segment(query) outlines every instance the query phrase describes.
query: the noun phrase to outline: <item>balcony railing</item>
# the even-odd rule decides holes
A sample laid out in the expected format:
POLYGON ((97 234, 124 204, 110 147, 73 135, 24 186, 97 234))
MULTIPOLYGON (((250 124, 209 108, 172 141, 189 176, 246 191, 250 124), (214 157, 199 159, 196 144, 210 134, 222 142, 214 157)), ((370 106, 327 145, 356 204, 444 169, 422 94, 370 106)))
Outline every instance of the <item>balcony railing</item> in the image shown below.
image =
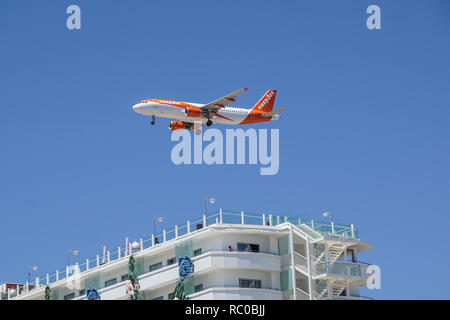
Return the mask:
POLYGON ((344 276, 355 277, 365 277, 365 271, 362 271, 363 265, 357 262, 351 262, 337 261, 330 265, 324 262, 315 264, 314 271, 316 276, 324 274, 344 276))
POLYGON ((32 283, 26 283, 25 288, 21 293, 21 295, 43 287, 48 284, 52 284, 62 280, 78 272, 85 272, 108 263, 122 259, 130 255, 131 252, 138 252, 142 250, 157 246, 185 235, 190 234, 210 225, 217 224, 236 224, 274 226, 287 222, 297 225, 305 225, 317 232, 324 235, 333 235, 337 237, 342 237, 354 239, 358 239, 358 231, 351 225, 332 225, 316 221, 312 219, 307 219, 290 217, 286 215, 259 214, 245 213, 242 211, 236 211, 221 209, 217 212, 208 216, 204 215, 196 219, 189 220, 182 226, 176 226, 169 230, 164 230, 160 233, 156 235, 153 234, 147 238, 140 239, 139 245, 139 249, 135 250, 130 244, 128 248, 124 246, 111 251, 107 251, 105 255, 96 255, 96 257, 86 259, 84 263, 78 263, 74 266, 62 268, 51 274, 36 278, 36 281, 32 283))
POLYGON ((294 251, 294 265, 295 265, 303 270, 303 271, 308 272, 308 259, 304 256, 294 251))
POLYGON ((297 287, 296 290, 296 296, 297 300, 308 300, 310 299, 310 295, 308 293, 297 287))

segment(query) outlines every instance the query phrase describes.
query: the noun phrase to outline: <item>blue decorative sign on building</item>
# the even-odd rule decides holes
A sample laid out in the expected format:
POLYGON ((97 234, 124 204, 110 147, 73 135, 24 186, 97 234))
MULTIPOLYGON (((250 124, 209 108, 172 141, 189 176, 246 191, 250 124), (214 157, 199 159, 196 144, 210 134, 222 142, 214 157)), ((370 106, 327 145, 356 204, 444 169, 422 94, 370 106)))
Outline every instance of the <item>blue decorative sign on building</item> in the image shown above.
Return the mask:
POLYGON ((191 260, 188 256, 183 256, 178 259, 179 267, 179 272, 180 280, 183 281, 191 275, 194 271, 194 265, 191 260))
POLYGON ((91 288, 93 289, 88 289, 86 290, 87 300, 100 300, 100 296, 97 289, 95 288, 91 288))

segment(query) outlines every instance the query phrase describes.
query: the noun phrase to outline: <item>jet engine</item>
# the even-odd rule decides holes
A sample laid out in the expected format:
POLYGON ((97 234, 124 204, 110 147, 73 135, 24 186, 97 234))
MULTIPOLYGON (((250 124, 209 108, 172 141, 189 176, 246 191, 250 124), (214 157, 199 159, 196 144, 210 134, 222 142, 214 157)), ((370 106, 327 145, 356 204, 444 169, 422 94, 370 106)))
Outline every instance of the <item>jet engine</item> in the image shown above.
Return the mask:
POLYGON ((169 124, 169 129, 173 131, 176 130, 188 129, 189 130, 194 130, 194 126, 193 123, 184 122, 178 121, 171 121, 169 124))
POLYGON ((188 117, 200 117, 202 113, 202 112, 200 108, 190 107, 186 107, 185 110, 185 115, 188 117))

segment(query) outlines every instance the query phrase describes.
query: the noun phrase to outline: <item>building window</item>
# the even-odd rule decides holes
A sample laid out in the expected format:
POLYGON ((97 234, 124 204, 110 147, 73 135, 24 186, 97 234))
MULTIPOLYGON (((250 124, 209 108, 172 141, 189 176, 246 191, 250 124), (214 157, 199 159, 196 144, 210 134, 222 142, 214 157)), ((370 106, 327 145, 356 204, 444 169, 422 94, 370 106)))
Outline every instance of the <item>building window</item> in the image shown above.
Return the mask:
POLYGON ((202 248, 200 248, 195 250, 194 249, 193 254, 195 256, 197 256, 202 254, 202 248))
POLYGON ((167 265, 171 265, 175 263, 176 262, 176 258, 174 257, 167 260, 167 265))
POLYGON ((261 280, 247 279, 239 279, 239 287, 244 288, 261 288, 261 280))
POLYGON ((117 278, 115 278, 105 281, 105 287, 107 287, 113 285, 117 283, 117 278))
POLYGON ((237 247, 238 251, 256 252, 259 252, 259 244, 240 243, 239 243, 237 243, 237 247))
POLYGON ((154 264, 149 267, 149 271, 152 272, 150 271, 154 271, 158 269, 162 268, 162 262, 161 262, 154 264))
POLYGON ((164 297, 163 296, 160 296, 158 297, 151 300, 164 300, 164 297))
POLYGON ((64 296, 64 300, 70 300, 75 298, 75 293, 71 293, 69 294, 64 296))
POLYGON ((81 289, 83 290, 79 290, 79 296, 81 296, 85 295, 85 289, 81 289))
POLYGON ((194 292, 198 292, 203 290, 203 284, 198 284, 200 285, 195 285, 194 290, 194 292))
POLYGON ((121 276, 121 282, 125 281, 129 279, 128 274, 125 274, 121 276))

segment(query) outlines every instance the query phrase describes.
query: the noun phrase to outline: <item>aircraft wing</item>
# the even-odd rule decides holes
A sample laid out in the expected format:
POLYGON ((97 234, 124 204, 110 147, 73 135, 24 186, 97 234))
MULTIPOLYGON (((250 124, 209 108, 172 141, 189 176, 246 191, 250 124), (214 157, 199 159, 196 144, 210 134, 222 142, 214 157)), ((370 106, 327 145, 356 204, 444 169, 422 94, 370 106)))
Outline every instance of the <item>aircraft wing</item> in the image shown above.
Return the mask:
POLYGON ((233 92, 221 98, 211 102, 202 106, 202 109, 205 109, 209 111, 216 111, 224 107, 231 102, 235 102, 238 95, 245 91, 247 91, 247 88, 243 89, 240 89, 233 92))

